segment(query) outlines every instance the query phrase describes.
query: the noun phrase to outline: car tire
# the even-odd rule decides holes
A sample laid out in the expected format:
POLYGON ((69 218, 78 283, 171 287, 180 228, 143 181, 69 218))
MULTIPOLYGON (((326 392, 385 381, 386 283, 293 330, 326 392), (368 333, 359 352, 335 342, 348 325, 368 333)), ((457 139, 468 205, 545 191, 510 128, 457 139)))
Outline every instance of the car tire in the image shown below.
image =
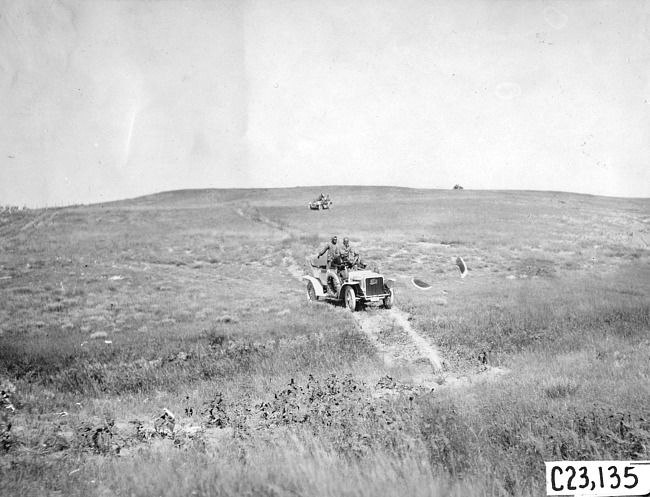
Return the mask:
POLYGON ((315 289, 312 282, 310 280, 307 285, 307 295, 309 300, 313 302, 317 302, 318 298, 316 294, 315 289))
POLYGON ((344 293, 344 301, 346 308, 353 312, 357 310, 357 305, 355 289, 351 286, 346 286, 344 293))
POLYGON ((393 308, 394 298, 394 294, 392 288, 388 291, 390 292, 388 296, 384 297, 383 301, 384 307, 384 308, 389 309, 393 308))

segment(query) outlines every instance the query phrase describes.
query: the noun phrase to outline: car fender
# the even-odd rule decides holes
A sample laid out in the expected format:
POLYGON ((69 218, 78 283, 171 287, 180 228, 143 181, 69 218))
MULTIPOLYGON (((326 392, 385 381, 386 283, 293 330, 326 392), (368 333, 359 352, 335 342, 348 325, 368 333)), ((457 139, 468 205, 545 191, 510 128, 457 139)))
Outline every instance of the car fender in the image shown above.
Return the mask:
POLYGON ((312 276, 307 275, 303 275, 301 279, 311 282, 314 288, 315 292, 318 297, 321 297, 325 295, 322 284, 321 283, 318 279, 312 276))
POLYGON ((385 286, 391 289, 394 287, 396 280, 397 279, 391 278, 385 278, 384 281, 385 286))
POLYGON ((353 281, 347 281, 342 283, 340 293, 342 295, 346 287, 351 286, 355 288, 355 292, 357 296, 358 297, 362 297, 365 295, 364 294, 361 290, 361 286, 359 282, 353 281))

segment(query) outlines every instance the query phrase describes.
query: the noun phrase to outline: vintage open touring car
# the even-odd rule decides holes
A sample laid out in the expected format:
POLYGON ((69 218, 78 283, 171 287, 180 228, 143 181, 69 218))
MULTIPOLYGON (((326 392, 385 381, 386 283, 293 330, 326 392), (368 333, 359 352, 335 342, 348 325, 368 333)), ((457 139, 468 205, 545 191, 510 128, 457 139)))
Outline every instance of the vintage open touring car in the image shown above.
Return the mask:
POLYGON ((356 264, 351 264, 349 268, 344 265, 336 265, 328 270, 325 256, 308 260, 312 275, 302 276, 307 283, 307 295, 312 302, 321 300, 342 303, 351 311, 360 310, 366 305, 375 303, 389 309, 393 306, 394 298, 394 279, 386 278, 377 272, 361 268, 356 264))
POLYGON ((309 203, 309 208, 312 210, 318 210, 329 209, 333 203, 328 195, 320 194, 316 199, 309 203))

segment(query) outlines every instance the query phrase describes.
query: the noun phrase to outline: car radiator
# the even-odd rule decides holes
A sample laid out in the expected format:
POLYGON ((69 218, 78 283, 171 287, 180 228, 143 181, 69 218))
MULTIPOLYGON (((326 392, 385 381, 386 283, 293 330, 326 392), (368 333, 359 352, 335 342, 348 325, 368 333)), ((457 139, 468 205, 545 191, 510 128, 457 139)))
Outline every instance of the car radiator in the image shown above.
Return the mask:
POLYGON ((366 279, 366 296, 373 296, 385 294, 383 281, 383 277, 374 277, 366 279))

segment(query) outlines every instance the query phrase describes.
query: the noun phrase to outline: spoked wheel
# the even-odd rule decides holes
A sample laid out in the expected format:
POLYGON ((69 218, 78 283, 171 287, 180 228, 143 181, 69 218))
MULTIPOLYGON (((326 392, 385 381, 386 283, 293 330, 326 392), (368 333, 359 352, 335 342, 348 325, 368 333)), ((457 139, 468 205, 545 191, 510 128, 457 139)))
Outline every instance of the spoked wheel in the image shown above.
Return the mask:
POLYGON ((346 286, 344 294, 344 302, 346 307, 353 313, 357 308, 356 296, 354 288, 351 286, 346 286))
POLYGON ((317 296, 312 282, 310 280, 307 285, 307 289, 308 299, 313 302, 317 301, 317 296))

